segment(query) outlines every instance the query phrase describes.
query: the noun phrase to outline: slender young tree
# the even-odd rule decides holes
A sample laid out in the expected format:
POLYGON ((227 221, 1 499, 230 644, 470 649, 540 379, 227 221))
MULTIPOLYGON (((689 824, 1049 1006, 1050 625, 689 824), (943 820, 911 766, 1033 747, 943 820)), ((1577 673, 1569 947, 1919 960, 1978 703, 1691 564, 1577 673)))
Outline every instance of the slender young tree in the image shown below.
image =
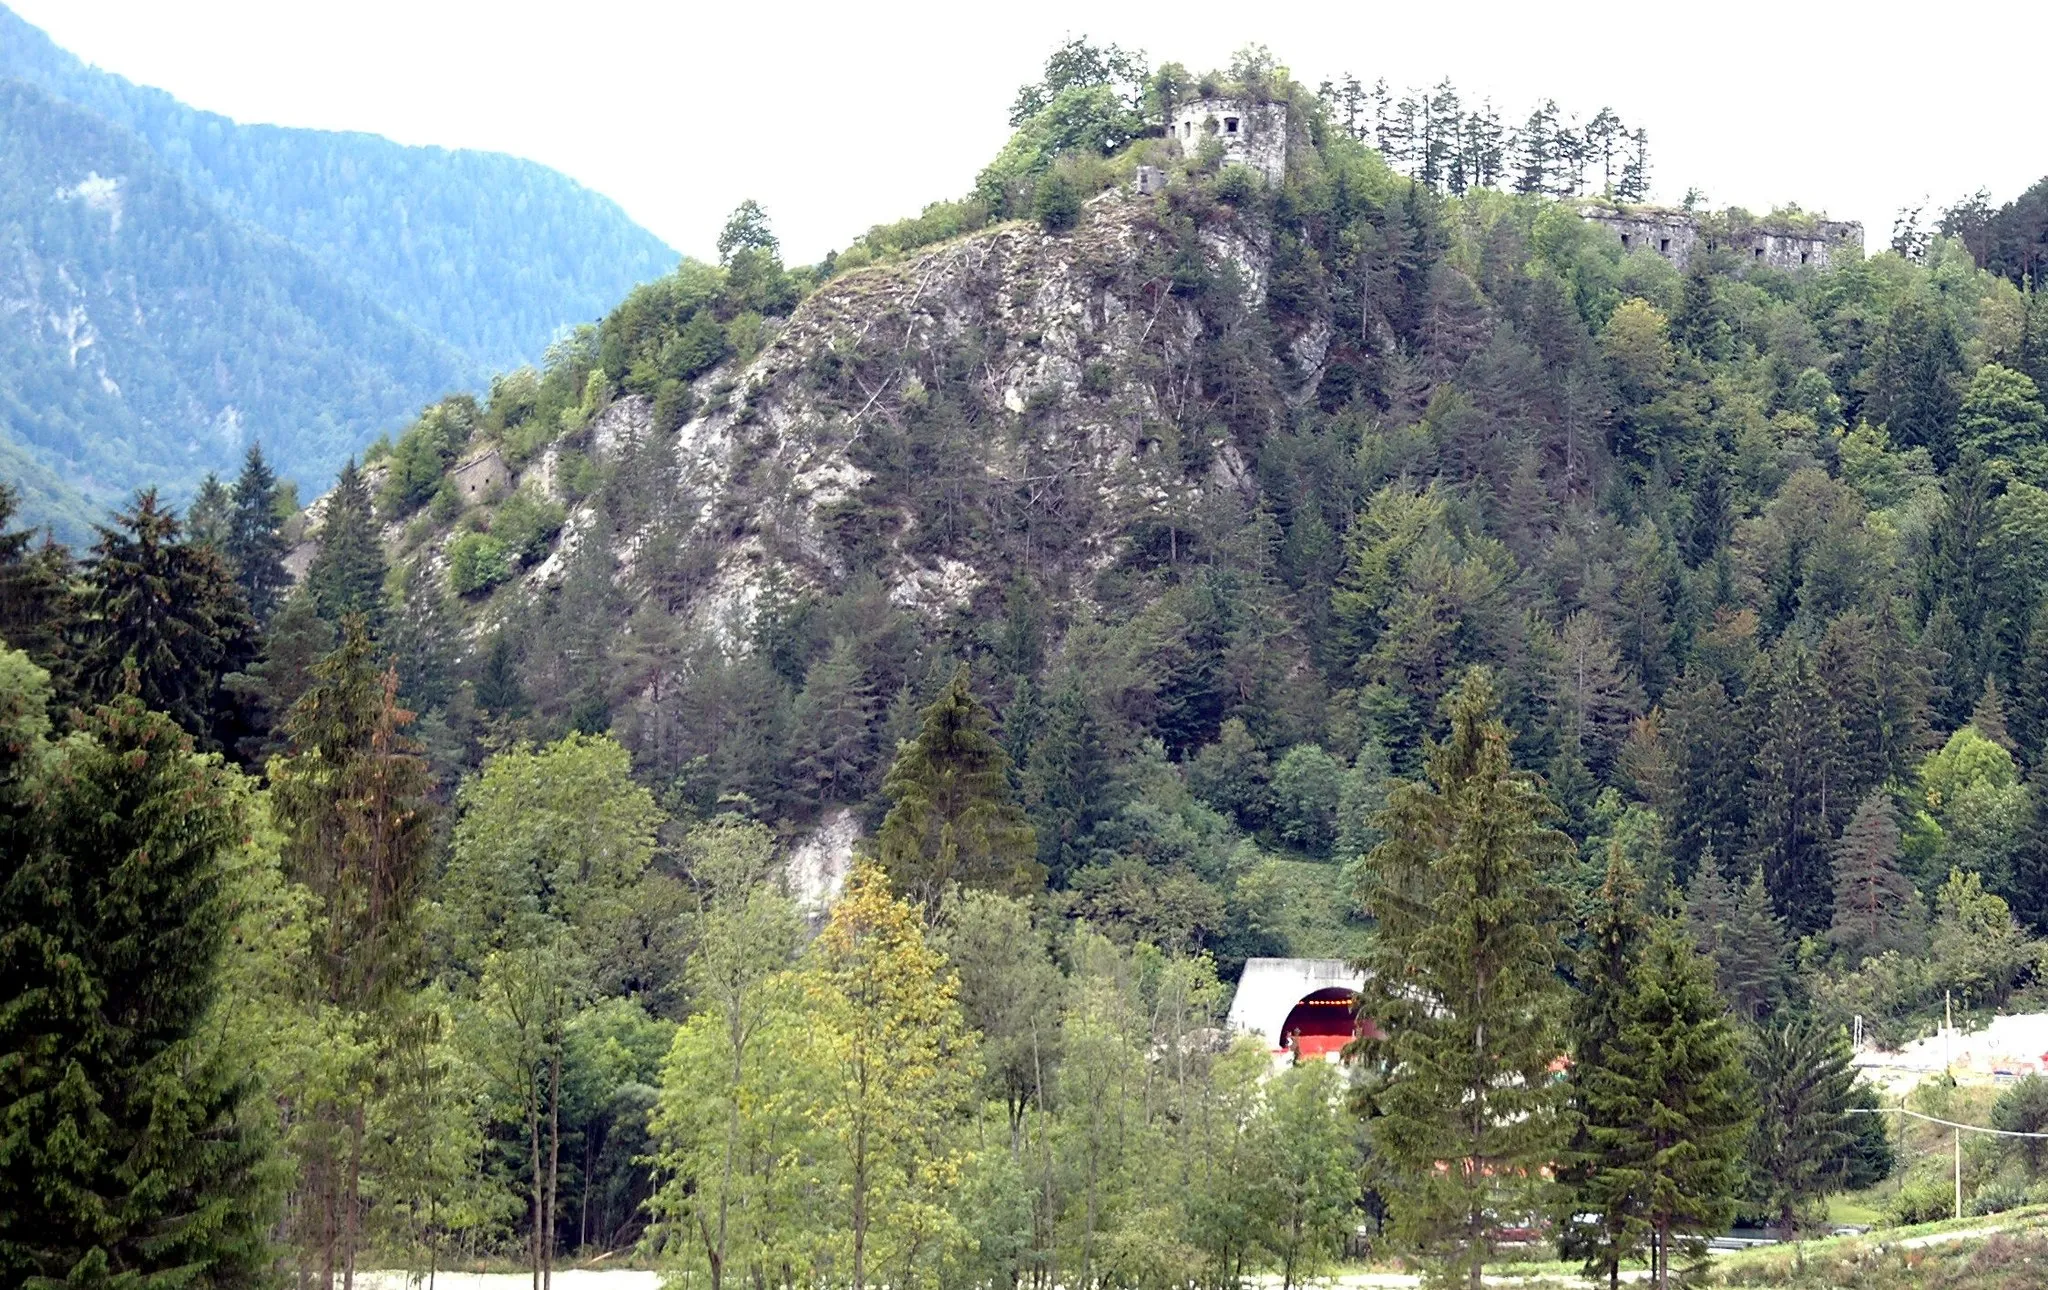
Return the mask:
POLYGON ((915 908, 891 896, 884 873, 870 864, 858 865, 816 944, 807 986, 816 1019, 816 1038, 834 1073, 817 1121, 834 1146, 830 1154, 850 1245, 848 1281, 853 1290, 867 1290, 877 1230, 892 1230, 898 1241, 936 1247, 944 1236, 945 1207, 934 1204, 934 1192, 958 1166, 957 1148, 947 1142, 946 1127, 963 1109, 977 1071, 973 1042, 958 1006, 956 982, 938 952, 927 943, 915 908))
POLYGON ((1542 1171, 1563 1147, 1562 1090, 1550 1073, 1563 1052, 1565 997, 1556 970, 1562 951, 1558 922, 1561 897, 1546 875, 1569 862, 1571 840, 1547 825, 1554 811, 1534 777, 1513 768, 1490 674, 1474 668, 1451 697, 1449 737, 1429 751, 1425 779, 1396 788, 1381 819, 1387 838, 1369 857, 1363 903, 1378 920, 1378 936, 1361 965, 1368 975, 1360 1010, 1377 1021, 1381 1035, 1362 1041, 1364 1057, 1381 1073, 1360 1090, 1368 1131, 1377 1154, 1398 1181, 1390 1196, 1396 1238, 1436 1260, 1444 1272, 1476 1288, 1500 1228, 1539 1209, 1542 1171))
POLYGON ((1044 871, 1037 865, 1035 836, 1009 785, 1010 758, 990 732, 991 716, 970 691, 967 667, 962 663, 941 696, 922 712, 919 734, 900 748, 883 786, 892 806, 875 837, 874 856, 893 883, 930 913, 936 913, 950 884, 1028 893, 1043 885, 1044 871))
POLYGON ((1900 871, 1901 837, 1896 811, 1888 794, 1880 789, 1869 794, 1856 810, 1834 851, 1835 909, 1828 937, 1851 966, 1889 950, 1911 951, 1924 937, 1924 908, 1917 887, 1900 871))
POLYGON ((351 1036, 348 1076, 297 1112, 307 1121, 306 1202, 302 1214, 301 1248, 318 1256, 323 1275, 352 1283, 362 1207, 362 1166, 378 1053, 393 1037, 403 995, 420 968, 417 902, 433 840, 428 799, 432 773, 402 730, 412 716, 396 704, 396 674, 377 670, 364 620, 354 615, 344 620, 342 644, 315 669, 315 681, 287 717, 288 750, 271 765, 272 812, 281 831, 286 869, 309 890, 317 911, 309 1000, 351 1036))

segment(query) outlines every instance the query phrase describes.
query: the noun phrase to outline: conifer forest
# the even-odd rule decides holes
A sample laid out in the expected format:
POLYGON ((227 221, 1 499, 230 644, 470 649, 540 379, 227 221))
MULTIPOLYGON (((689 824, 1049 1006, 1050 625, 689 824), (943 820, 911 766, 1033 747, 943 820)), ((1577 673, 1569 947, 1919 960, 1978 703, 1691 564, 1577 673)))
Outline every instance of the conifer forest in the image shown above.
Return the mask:
MULTIPOLYGON (((347 1289, 494 1270, 546 1287, 569 1268, 646 1268, 678 1290, 1285 1290, 1363 1268, 1474 1288, 1501 1266, 1539 1264, 1560 1284, 1739 1282, 1710 1240, 1807 1242, 1952 1218, 2023 1224, 2048 1197, 2048 1079, 1876 1081, 1865 1056, 2048 1007, 2048 181, 2005 202, 1983 192, 1850 236, 1815 212, 1659 204, 1653 126, 1565 98, 1504 107, 1454 87, 1298 81, 1262 46, 1206 73, 1076 38, 1016 93, 1009 140, 965 191, 802 265, 786 264, 767 209, 740 205, 715 243, 478 390, 437 399, 329 476, 288 478, 258 438, 234 471, 140 489, 71 544, 37 519, 24 476, 0 487, 0 1287, 347 1289), (1296 962, 1343 980, 1336 1036, 1248 1012, 1256 975, 1296 962)), ((2018 1228, 1993 1244, 1879 1256, 1823 1282, 1802 1258, 1777 1285, 2022 1286, 2048 1237, 2018 1228)))

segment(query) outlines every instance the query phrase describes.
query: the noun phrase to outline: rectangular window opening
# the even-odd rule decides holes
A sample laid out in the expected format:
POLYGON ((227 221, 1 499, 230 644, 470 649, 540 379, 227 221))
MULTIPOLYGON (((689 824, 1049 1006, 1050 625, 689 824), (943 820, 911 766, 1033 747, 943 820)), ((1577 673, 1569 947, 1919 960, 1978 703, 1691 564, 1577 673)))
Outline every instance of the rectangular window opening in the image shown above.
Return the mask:
POLYGON ((1631 235, 1623 232, 1620 236, 1622 246, 1627 250, 1631 245, 1631 235))
POLYGON ((1236 134, 1239 130, 1239 119, 1234 117, 1225 118, 1225 132, 1229 134, 1236 134))
POLYGON ((1659 249, 1661 253, 1669 254, 1671 247, 1671 243, 1670 238, 1666 237, 1660 239, 1659 249))

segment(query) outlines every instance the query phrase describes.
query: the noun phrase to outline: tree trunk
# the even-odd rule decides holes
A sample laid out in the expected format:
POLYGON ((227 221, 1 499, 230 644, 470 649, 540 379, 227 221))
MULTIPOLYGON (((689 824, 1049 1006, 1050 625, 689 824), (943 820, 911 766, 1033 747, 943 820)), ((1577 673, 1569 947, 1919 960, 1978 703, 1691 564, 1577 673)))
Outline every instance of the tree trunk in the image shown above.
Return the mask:
POLYGON ((865 1239, 867 1223, 866 1203, 867 1197, 866 1125, 864 1117, 856 1130, 854 1157, 852 1209, 852 1290, 866 1290, 865 1275, 865 1239))
POLYGON ((350 1148, 347 1185, 343 1199, 344 1265, 343 1290, 353 1290, 360 1203, 360 1181, 362 1146, 365 1129, 365 1108, 360 1097, 351 1112, 350 1127, 350 1148))
POLYGON ((533 1087, 532 1071, 528 1071, 527 1103, 531 1175, 532 1219, 529 1244, 532 1290, 540 1290, 541 1278, 540 1236, 542 1227, 544 1176, 542 1169, 538 1090, 533 1087))
POLYGON ((545 1227, 543 1235, 543 1290, 551 1290, 559 1184, 561 1050, 558 1036, 550 1060, 550 1092, 549 1160, 545 1227))

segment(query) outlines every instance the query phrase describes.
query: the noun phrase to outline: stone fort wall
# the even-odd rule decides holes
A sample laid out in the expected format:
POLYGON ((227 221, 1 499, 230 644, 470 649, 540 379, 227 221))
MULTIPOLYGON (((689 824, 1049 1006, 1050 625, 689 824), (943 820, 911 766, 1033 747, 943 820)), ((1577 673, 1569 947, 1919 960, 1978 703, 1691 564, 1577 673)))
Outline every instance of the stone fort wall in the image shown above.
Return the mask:
POLYGON ((1651 250, 1684 271, 1696 253, 1726 248, 1745 262, 1786 270, 1829 267, 1848 246, 1863 247, 1864 230, 1860 222, 1844 221, 1748 220, 1676 210, 1590 206, 1581 208, 1580 215, 1616 234, 1626 250, 1651 250))

